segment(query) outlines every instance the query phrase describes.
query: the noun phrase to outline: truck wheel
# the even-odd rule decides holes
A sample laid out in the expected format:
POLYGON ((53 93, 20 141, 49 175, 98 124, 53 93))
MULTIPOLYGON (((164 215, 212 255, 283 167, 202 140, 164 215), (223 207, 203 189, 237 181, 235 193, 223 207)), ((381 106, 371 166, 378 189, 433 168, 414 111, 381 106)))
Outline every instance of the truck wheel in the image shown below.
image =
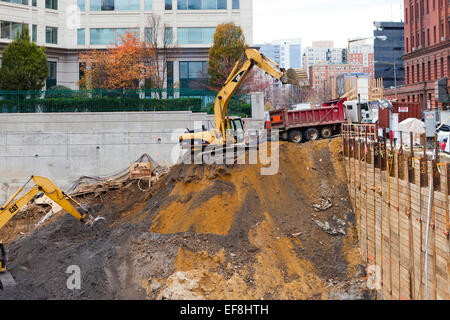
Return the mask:
POLYGON ((302 142, 303 138, 302 132, 299 130, 291 130, 288 135, 288 140, 289 142, 298 143, 302 142))
POLYGON ((319 131, 315 128, 310 128, 306 130, 306 136, 309 141, 313 141, 318 140, 320 136, 319 131))
POLYGON ((332 132, 331 128, 327 127, 326 127, 321 130, 321 137, 325 139, 330 138, 332 136, 332 132))

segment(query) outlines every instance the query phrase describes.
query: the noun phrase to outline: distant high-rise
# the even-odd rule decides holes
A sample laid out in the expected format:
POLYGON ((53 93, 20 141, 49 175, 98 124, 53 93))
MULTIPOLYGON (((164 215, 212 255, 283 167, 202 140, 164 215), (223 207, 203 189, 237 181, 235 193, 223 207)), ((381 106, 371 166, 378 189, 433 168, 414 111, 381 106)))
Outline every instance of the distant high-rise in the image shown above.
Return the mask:
POLYGON ((260 48, 260 52, 266 56, 271 59, 282 67, 287 69, 292 68, 302 68, 302 41, 299 37, 295 39, 288 39, 276 40, 267 44, 255 45, 260 48))
POLYGON ((374 22, 375 29, 374 34, 375 37, 385 36, 386 40, 375 38, 374 43, 374 60, 378 63, 375 63, 375 78, 383 78, 383 83, 385 88, 389 88, 395 85, 395 75, 397 86, 401 86, 404 85, 404 79, 405 75, 404 72, 403 59, 402 57, 404 53, 404 26, 403 22, 374 22), (394 76, 394 63, 396 71, 394 76))
POLYGON ((312 47, 305 48, 303 58, 303 65, 309 75, 310 67, 320 63, 340 64, 345 62, 346 52, 341 48, 334 48, 334 41, 312 41, 312 47))

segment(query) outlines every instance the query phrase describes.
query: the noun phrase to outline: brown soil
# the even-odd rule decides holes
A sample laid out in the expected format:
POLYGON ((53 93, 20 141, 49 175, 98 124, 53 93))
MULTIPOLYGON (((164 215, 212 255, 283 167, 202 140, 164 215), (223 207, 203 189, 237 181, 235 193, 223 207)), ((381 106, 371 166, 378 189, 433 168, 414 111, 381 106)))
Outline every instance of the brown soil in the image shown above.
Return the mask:
POLYGON ((94 230, 86 230, 75 221, 66 216, 12 242, 8 248, 10 255, 10 270, 20 284, 5 296, 0 291, 0 298, 74 298, 203 299, 311 299, 368 298, 358 277, 360 260, 353 217, 347 191, 346 180, 339 139, 300 144, 280 143, 280 171, 274 176, 261 176, 261 165, 208 166, 204 165, 177 165, 149 192, 140 192, 135 183, 127 188, 110 192, 97 199, 89 199, 91 211, 107 218, 108 226, 94 230), (83 275, 83 290, 74 292, 67 289, 65 269, 72 264, 80 265, 83 275), (334 224, 333 217, 346 221, 346 235, 333 236, 320 229, 313 220, 334 224), (331 199, 333 207, 317 213, 311 205, 320 203, 322 199, 331 199))

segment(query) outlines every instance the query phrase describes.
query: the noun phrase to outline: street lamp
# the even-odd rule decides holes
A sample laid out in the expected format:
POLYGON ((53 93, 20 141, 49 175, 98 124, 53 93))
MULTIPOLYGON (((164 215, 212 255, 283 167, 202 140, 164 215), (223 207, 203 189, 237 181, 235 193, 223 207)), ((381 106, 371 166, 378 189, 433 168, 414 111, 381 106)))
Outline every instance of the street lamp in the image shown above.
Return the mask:
POLYGON ((397 82, 396 71, 396 63, 381 61, 373 61, 374 65, 376 63, 386 64, 388 65, 392 65, 394 69, 394 78, 395 96, 396 100, 398 100, 397 82))

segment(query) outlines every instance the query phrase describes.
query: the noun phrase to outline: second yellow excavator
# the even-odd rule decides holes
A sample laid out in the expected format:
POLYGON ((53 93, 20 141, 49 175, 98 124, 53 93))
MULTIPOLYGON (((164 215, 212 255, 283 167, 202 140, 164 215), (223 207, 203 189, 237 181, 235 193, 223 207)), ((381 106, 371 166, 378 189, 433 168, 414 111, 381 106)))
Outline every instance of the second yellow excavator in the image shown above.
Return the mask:
POLYGON ((289 84, 300 87, 309 87, 309 82, 306 73, 301 70, 297 71, 293 69, 286 70, 255 49, 246 49, 241 58, 235 65, 228 78, 216 97, 214 109, 215 113, 215 126, 214 130, 205 130, 197 132, 191 130, 183 135, 179 138, 182 149, 190 149, 192 154, 200 152, 204 157, 206 156, 210 157, 211 152, 204 152, 208 146, 215 146, 220 148, 226 145, 228 146, 243 142, 243 137, 238 134, 239 131, 243 132, 244 126, 242 119, 238 118, 227 117, 227 108, 233 96, 242 84, 247 76, 254 66, 257 66, 271 76, 285 84, 289 84))
MULTIPOLYGON (((89 226, 93 226, 96 221, 105 219, 102 217, 97 217, 95 218, 87 212, 82 214, 74 207, 72 202, 82 208, 82 206, 56 186, 52 181, 47 178, 38 176, 32 176, 4 205, 0 207, 0 229, 19 212, 26 205, 36 196, 41 193, 45 194, 49 198, 61 206, 65 211, 69 213, 75 218, 81 222, 89 226), (32 179, 35 184, 28 192, 18 199, 16 200, 19 194, 23 191, 25 187, 32 179)), ((6 269, 6 253, 0 238, 0 289, 4 289, 15 284, 14 280, 10 273, 6 269)))

